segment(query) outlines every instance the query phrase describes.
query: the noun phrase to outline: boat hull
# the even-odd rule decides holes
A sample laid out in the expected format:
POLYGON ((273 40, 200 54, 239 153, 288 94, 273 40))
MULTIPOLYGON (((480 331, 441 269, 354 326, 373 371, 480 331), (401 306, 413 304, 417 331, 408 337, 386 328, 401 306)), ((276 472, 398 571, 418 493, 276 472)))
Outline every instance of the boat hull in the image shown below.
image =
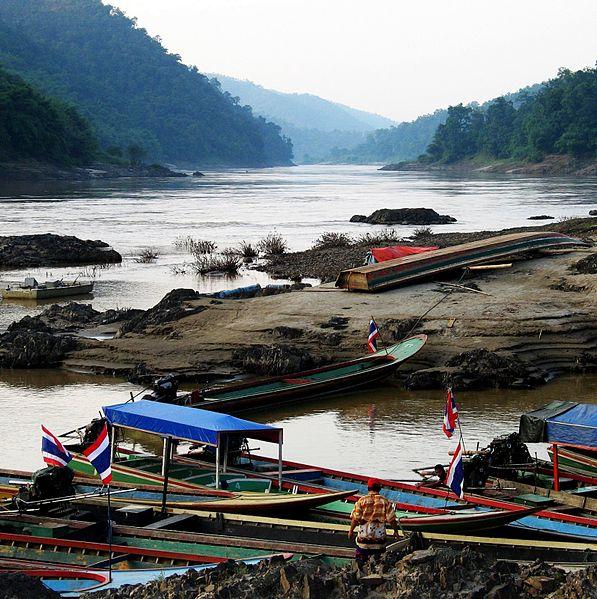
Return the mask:
POLYGON ((427 339, 427 335, 417 335, 389 347, 369 356, 326 367, 268 379, 255 383, 242 383, 216 389, 209 389, 204 392, 202 402, 192 403, 193 407, 232 414, 266 407, 270 408, 279 405, 354 390, 378 383, 389 377, 406 361, 422 349, 427 339))
POLYGON ((57 287, 45 287, 28 289, 14 288, 2 290, 0 293, 4 299, 37 300, 50 299, 64 297, 84 295, 92 293, 94 284, 91 282, 83 284, 68 285, 57 287))

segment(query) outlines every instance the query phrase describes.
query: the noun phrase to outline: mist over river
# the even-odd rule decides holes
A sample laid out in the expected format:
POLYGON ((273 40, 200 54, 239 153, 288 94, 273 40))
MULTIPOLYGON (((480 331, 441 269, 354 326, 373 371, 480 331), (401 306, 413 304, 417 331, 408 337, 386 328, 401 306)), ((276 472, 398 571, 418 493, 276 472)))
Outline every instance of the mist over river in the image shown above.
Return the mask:
MULTIPOLYGON (((381 227, 348 222, 353 214, 369 214, 379 208, 426 207, 457 218, 456 224, 432 226, 434 231, 468 231, 544 224, 549 221, 527 221, 529 216, 547 214, 557 219, 585 215, 597 206, 597 178, 546 178, 494 175, 459 176, 440 173, 380 172, 373 166, 303 166, 255 170, 206 171, 205 178, 26 183, 0 184, 0 236, 50 232, 106 241, 124 256, 122 265, 105 268, 73 267, 0 272, 0 280, 18 280, 31 274, 40 280, 95 276, 94 296, 82 300, 101 310, 119 307, 148 308, 175 287, 190 287, 204 292, 272 281, 265 273, 246 269, 238 279, 173 274, 172 267, 189 261, 189 256, 172 245, 176 238, 188 235, 216 242, 221 250, 243 240, 254 242, 274 230, 286 238, 291 250, 307 249, 323 231, 337 231, 355 235, 379 231, 381 227), (152 246, 160 256, 155 264, 140 264, 134 260, 142 248, 152 246)), ((441 392, 406 393, 399 387, 388 386, 361 393, 255 414, 255 419, 285 426, 286 456, 301 461, 393 477, 409 478, 409 468, 444 460, 449 443, 441 434, 441 392)), ((41 466, 39 428, 41 422, 57 434, 85 423, 103 405, 124 401, 139 387, 115 379, 55 371, 0 371, 0 431, 3 467, 32 469, 41 466)), ((458 396, 463 414, 463 427, 472 444, 489 442, 493 435, 516 430, 519 414, 554 399, 597 402, 597 376, 567 377, 533 391, 466 392, 458 396)), ((21 316, 38 312, 43 306, 3 301, 0 305, 0 332, 21 316)), ((394 227, 407 237, 415 227, 394 227)))

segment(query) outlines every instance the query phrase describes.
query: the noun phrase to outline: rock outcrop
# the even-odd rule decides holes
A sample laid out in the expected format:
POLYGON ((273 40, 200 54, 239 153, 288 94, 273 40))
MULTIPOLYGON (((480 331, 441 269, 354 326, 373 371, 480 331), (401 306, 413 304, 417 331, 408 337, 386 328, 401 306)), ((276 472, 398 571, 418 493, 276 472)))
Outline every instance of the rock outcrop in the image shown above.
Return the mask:
POLYGON ((279 345, 255 345, 235 350, 233 354, 233 362, 246 371, 262 375, 276 376, 305 370, 319 366, 322 362, 306 350, 290 345, 277 344, 279 345))
POLYGON ((389 225, 422 225, 445 224, 456 222, 456 219, 448 215, 440 215, 435 210, 426 208, 401 208, 397 209, 381 209, 374 211, 370 216, 358 215, 351 217, 350 222, 356 222, 372 224, 389 225))
POLYGON ((0 267, 7 268, 23 268, 48 266, 121 263, 122 259, 121 255, 104 242, 99 240, 83 240, 73 236, 64 236, 52 234, 38 234, 34 235, 27 235, 0 237, 0 267))

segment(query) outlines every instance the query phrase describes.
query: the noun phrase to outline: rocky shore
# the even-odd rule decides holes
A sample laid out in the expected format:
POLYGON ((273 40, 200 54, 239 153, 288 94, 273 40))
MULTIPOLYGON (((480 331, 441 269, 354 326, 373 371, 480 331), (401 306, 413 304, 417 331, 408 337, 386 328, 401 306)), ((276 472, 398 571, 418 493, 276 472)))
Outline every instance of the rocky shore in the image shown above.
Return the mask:
MULTIPOLYGON (((140 380, 149 374, 172 372, 201 383, 243 375, 283 374, 364 354, 369 320, 374 313, 386 343, 395 343, 410 334, 425 333, 430 337, 425 348, 398 371, 404 385, 411 389, 439 388, 450 382, 456 389, 492 387, 531 387, 543 383, 556 373, 592 370, 597 364, 597 335, 596 253, 591 249, 545 253, 531 259, 514 262, 511 268, 495 271, 479 271, 460 282, 481 294, 428 282, 374 294, 352 293, 327 285, 250 298, 219 299, 189 290, 174 290, 150 310, 98 313, 88 307, 53 307, 34 318, 26 318, 12 325, 0 339, 0 367, 60 366, 78 371, 114 374, 140 380), (111 335, 111 339, 96 340, 111 335)), ((589 240, 597 235, 597 218, 557 224, 589 240)), ((429 240, 438 245, 456 238, 442 233, 429 240)), ((346 260, 343 251, 340 258, 329 260, 336 273, 346 260)), ((483 234, 459 234, 465 238, 483 234)))
POLYGON ((26 268, 44 266, 99 264, 120 263, 123 257, 106 243, 99 240, 83 240, 76 237, 51 234, 38 234, 0 237, 0 268, 26 268))
POLYGON ((151 178, 174 177, 187 177, 186 173, 180 172, 158 164, 134 166, 97 163, 83 167, 69 167, 59 166, 49 163, 33 161, 18 162, 0 163, 0 181, 37 181, 50 180, 83 181, 100 179, 123 178, 151 178))
MULTIPOLYGON (((240 599, 267 598, 304 599, 361 599, 379 597, 395 599, 528 599, 539 598, 562 599, 590 599, 597 596, 597 565, 569 573, 541 562, 525 565, 491 559, 470 549, 457 550, 433 547, 408 553, 386 553, 378 563, 367 564, 362 572, 354 566, 337 567, 322 559, 314 558, 289 562, 276 557, 253 566, 240 563, 225 562, 205 571, 190 570, 182 575, 159 579, 143 585, 129 585, 116 589, 83 594, 83 599, 240 599)), ((0 579, 0 592, 5 589, 3 596, 12 599, 51 598, 59 596, 44 589, 40 583, 20 574, 1 574, 0 579)))
POLYGON ((538 162, 517 162, 509 160, 485 160, 481 158, 468 159, 449 164, 428 163, 421 161, 411 161, 385 165, 378 170, 384 171, 430 171, 464 173, 489 173, 515 175, 552 176, 597 176, 597 161, 593 158, 578 158, 568 155, 548 155, 538 162))

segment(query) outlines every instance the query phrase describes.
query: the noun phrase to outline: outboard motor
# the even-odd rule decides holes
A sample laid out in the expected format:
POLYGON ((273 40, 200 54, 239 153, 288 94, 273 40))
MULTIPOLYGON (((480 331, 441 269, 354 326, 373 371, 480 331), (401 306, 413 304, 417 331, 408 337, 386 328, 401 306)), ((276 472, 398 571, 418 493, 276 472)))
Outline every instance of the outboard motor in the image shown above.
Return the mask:
POLYGON ((152 387, 152 392, 143 398, 164 403, 176 403, 179 383, 177 377, 173 374, 168 374, 153 382, 152 387))
POLYGON ((35 501, 54 499, 74 495, 75 491, 72 483, 74 476, 74 471, 67 467, 50 466, 36 471, 32 476, 32 483, 29 489, 29 494, 30 500, 35 501))
POLYGON ((111 424, 104 418, 96 418, 91 421, 85 428, 85 430, 81 444, 79 448, 81 451, 92 445, 96 440, 102 431, 105 424, 106 425, 109 433, 111 429, 111 424))

